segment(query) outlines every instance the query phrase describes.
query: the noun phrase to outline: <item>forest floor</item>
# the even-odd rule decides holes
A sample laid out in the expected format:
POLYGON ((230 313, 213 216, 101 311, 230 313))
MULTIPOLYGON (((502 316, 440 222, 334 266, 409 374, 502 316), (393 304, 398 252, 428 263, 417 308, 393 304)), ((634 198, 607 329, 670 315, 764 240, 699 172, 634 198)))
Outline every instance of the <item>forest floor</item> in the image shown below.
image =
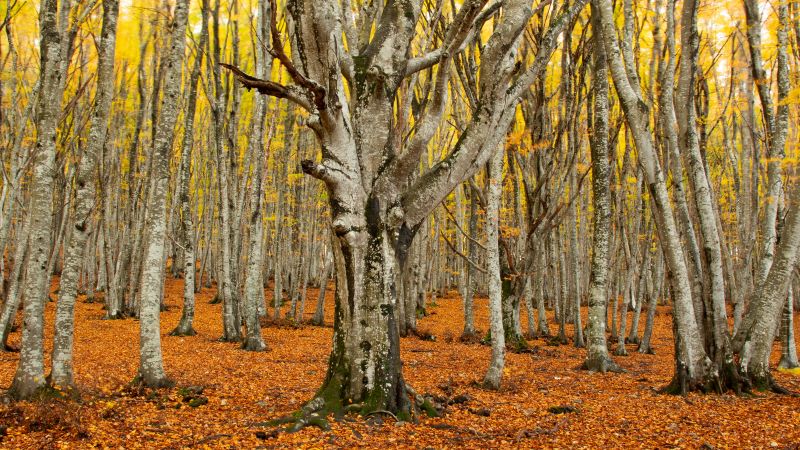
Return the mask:
MULTIPOLYGON (((357 419, 332 422, 330 432, 311 427, 294 434, 273 434, 259 423, 296 411, 313 394, 324 378, 332 334, 332 289, 327 290, 327 326, 267 326, 262 332, 270 350, 265 353, 244 352, 235 344, 221 342, 221 305, 208 304, 216 291, 206 288, 197 296, 196 337, 168 337, 180 317, 182 281, 168 278, 166 285, 167 312, 162 314, 162 342, 167 374, 177 382, 176 388, 147 393, 133 392, 128 386, 136 373, 138 361, 138 321, 132 320, 103 321, 102 303, 79 302, 76 309, 75 378, 82 396, 79 402, 57 400, 0 404, 0 448, 278 448, 319 447, 469 448, 800 448, 800 398, 765 393, 749 397, 692 394, 684 398, 656 392, 669 381, 673 370, 670 310, 660 307, 654 332, 655 355, 638 354, 635 345, 628 345, 629 357, 615 357, 627 374, 593 374, 578 370, 586 351, 569 345, 552 346, 544 339, 531 340, 531 353, 508 354, 502 389, 497 393, 477 387, 487 366, 490 350, 487 346, 458 342, 464 321, 458 295, 438 299, 429 308, 429 315, 419 321, 419 330, 435 336, 435 342, 414 337, 401 339, 405 378, 418 392, 451 397, 466 395, 467 402, 449 406, 444 417, 397 424, 390 418, 379 424, 357 419), (180 388, 202 386, 204 392, 191 394, 180 388)), ((18 353, 0 353, 0 386, 9 386, 18 361, 18 353)), ((487 329, 487 299, 476 299, 476 324, 481 330, 487 329)), ((778 383, 800 392, 800 377, 776 372, 778 383)), ((55 302, 47 305, 48 359, 55 302)), ((312 315, 318 291, 309 290, 305 319, 312 315)), ((10 339, 12 345, 19 345, 19 330, 10 339)))

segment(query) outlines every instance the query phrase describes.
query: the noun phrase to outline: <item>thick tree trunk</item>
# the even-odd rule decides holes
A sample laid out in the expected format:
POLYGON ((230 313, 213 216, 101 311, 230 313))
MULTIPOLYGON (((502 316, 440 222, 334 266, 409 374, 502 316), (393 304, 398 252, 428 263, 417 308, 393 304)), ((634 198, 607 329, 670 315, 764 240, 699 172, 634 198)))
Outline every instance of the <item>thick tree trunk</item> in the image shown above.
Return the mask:
POLYGON ((595 6, 592 10, 592 28, 595 34, 593 47, 594 79, 593 132, 591 142, 592 185, 594 216, 593 246, 589 287, 587 333, 587 355, 583 365, 586 370, 603 372, 621 370, 609 356, 606 337, 606 316, 608 293, 609 252, 611 229, 611 205, 609 149, 608 143, 609 89, 606 59, 601 35, 598 28, 600 24, 595 6))
MULTIPOLYGON (((58 7, 56 0, 48 0, 42 5, 40 15, 41 49, 40 73, 41 83, 38 114, 36 119, 38 134, 32 162, 33 170, 31 196, 29 205, 30 229, 27 268, 22 294, 25 299, 20 358, 8 395, 16 399, 29 399, 35 397, 46 385, 44 371, 44 308, 49 292, 48 260, 52 242, 54 177, 57 169, 55 162, 57 125, 63 91, 67 57, 64 37, 58 26, 66 28, 66 23, 57 24, 58 7)), ((69 2, 61 6, 69 8, 69 2)))
MULTIPOLYGON (((77 190, 74 208, 71 219, 72 224, 64 255, 64 263, 59 286, 59 296, 55 318, 55 329, 52 356, 52 369, 49 380, 52 386, 62 388, 72 388, 73 382, 72 352, 74 333, 74 309, 77 292, 79 276, 89 232, 90 214, 96 200, 95 175, 98 157, 102 152, 105 141, 114 87, 114 57, 116 45, 116 33, 119 4, 118 0, 103 0, 103 21, 98 62, 96 103, 87 146, 81 158, 77 175, 77 190)), ((105 266, 105 261, 101 261, 101 267, 105 266)))
POLYGON ((146 229, 148 240, 145 248, 139 289, 141 300, 139 312, 140 326, 140 364, 138 378, 144 384, 150 387, 164 387, 172 384, 164 370, 161 348, 160 307, 163 296, 164 263, 166 231, 166 193, 168 181, 169 156, 171 152, 175 125, 178 116, 177 109, 179 101, 181 72, 185 46, 185 35, 188 13, 188 0, 180 0, 176 2, 173 22, 171 26, 171 41, 165 63, 164 88, 160 117, 156 127, 156 133, 154 141, 153 163, 151 175, 153 179, 152 191, 148 197, 147 220, 146 229))

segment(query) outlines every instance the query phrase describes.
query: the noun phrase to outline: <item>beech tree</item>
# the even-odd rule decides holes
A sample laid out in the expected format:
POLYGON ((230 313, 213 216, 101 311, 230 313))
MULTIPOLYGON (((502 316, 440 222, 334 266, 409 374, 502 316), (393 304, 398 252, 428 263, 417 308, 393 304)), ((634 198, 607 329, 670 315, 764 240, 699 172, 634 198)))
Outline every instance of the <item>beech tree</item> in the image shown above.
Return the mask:
POLYGON ((495 152, 514 116, 518 102, 544 69, 561 30, 586 4, 578 0, 563 14, 554 14, 533 61, 519 61, 517 51, 525 26, 545 5, 534 10, 528 1, 487 2, 478 0, 466 1, 452 14, 437 47, 418 49, 414 41, 433 25, 419 23, 423 12, 421 2, 406 0, 375 4, 354 14, 349 2, 291 0, 287 5, 288 38, 292 56, 287 55, 277 25, 277 6, 272 2, 272 52, 295 83, 290 86, 250 76, 234 66, 226 65, 245 87, 256 89, 263 94, 290 100, 309 113, 308 126, 314 131, 323 152, 321 161, 304 160, 302 171, 326 183, 331 210, 337 283, 333 346, 326 379, 316 395, 303 408, 303 414, 295 423, 295 428, 344 407, 365 413, 384 409, 407 417, 422 400, 404 381, 400 364, 395 291, 395 273, 403 268, 414 234, 431 211, 460 183, 477 171, 495 152), (443 159, 409 183, 409 176, 417 170, 422 152, 442 123, 453 57, 469 45, 480 47, 478 103, 465 129, 443 159), (399 89, 408 78, 423 70, 430 70, 430 94, 409 138, 404 141, 394 137, 395 106, 399 89), (484 43, 481 30, 491 21, 494 29, 484 43))

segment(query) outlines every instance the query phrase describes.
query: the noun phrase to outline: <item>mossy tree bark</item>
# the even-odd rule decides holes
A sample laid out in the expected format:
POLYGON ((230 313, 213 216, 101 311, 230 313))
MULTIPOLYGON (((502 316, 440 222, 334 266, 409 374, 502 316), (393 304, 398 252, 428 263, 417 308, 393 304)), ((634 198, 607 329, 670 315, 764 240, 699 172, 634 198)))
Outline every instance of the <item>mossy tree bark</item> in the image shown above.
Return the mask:
POLYGON ((492 33, 482 46, 478 105, 462 134, 443 159, 418 176, 421 158, 444 119, 452 56, 482 37, 478 31, 483 23, 497 14, 501 4, 475 0, 464 2, 432 44, 433 50, 416 57, 411 56, 421 10, 417 2, 389 2, 382 8, 359 11, 358 20, 337 1, 290 0, 287 5, 293 57, 283 53, 284 46, 277 31, 277 11, 273 0, 271 23, 272 45, 277 59, 286 68, 294 84, 287 86, 247 75, 234 66, 225 65, 245 87, 257 89, 262 94, 288 99, 309 113, 307 123, 321 144, 322 161, 302 161, 303 172, 326 183, 331 214, 337 283, 333 348, 325 383, 294 419, 294 428, 323 422, 321 413, 350 410, 366 413, 382 409, 403 416, 424 405, 403 380, 400 360, 395 275, 407 257, 416 229, 453 189, 476 173, 498 149, 515 115, 517 103, 542 72, 564 26, 585 6, 586 0, 578 0, 563 14, 554 17, 539 46, 535 60, 526 70, 516 66, 516 52, 523 32, 534 11, 526 0, 505 1, 492 33), (396 128, 396 114, 412 114, 409 101, 395 112, 401 86, 416 73, 435 66, 423 108, 413 110, 415 128, 410 135, 396 128))

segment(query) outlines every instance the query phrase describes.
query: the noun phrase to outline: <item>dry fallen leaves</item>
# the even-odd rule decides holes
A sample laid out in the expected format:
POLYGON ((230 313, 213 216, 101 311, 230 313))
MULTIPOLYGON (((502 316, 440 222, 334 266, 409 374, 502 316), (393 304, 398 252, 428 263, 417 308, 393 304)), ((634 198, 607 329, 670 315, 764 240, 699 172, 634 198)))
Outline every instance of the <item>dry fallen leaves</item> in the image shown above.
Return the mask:
MULTIPOLYGON (((577 448, 581 447, 714 448, 768 447, 795 448, 800 444, 800 398, 765 394, 749 398, 726 395, 690 395, 685 398, 658 394, 655 390, 668 382, 672 372, 672 343, 670 317, 666 308, 659 310, 654 337, 655 355, 640 355, 631 345, 628 357, 615 358, 628 372, 624 374, 592 374, 578 370, 585 351, 568 346, 549 346, 544 339, 531 340, 531 353, 509 354, 501 392, 492 392, 476 387, 487 365, 489 348, 475 343, 461 343, 458 338, 463 326, 460 300, 453 295, 440 298, 418 325, 423 334, 436 337, 435 341, 411 337, 402 340, 405 377, 416 390, 451 400, 444 417, 425 420, 418 424, 396 423, 390 416, 367 421, 355 418, 333 423, 331 431, 308 428, 294 434, 276 433, 257 424, 297 410, 314 392, 324 377, 332 332, 330 327, 267 326, 262 330, 270 351, 263 353, 243 352, 237 345, 216 341, 221 334, 220 307, 209 303, 215 292, 206 288, 197 297, 196 337, 166 336, 179 320, 182 280, 167 279, 165 300, 170 309, 162 315, 163 348, 167 373, 179 383, 176 388, 154 392, 133 392, 126 386, 136 373, 138 358, 138 323, 134 320, 104 321, 101 303, 79 303, 76 311, 75 370, 82 397, 80 402, 53 400, 41 403, 0 404, 1 448, 248 448, 385 447, 436 448, 577 448)), ((0 353, 0 385, 9 386, 18 360, 18 353, 0 353)), ((800 391, 800 376, 776 371, 776 379, 791 390, 800 391)), ((486 329, 486 299, 476 299, 477 326, 486 329)), ((332 289, 328 290, 328 325, 331 321, 332 289)), ((54 303, 47 305, 48 324, 52 324, 54 303)), ((310 319, 315 305, 308 303, 305 318, 310 319)), ((48 326, 48 354, 52 339, 52 325, 48 326)), ((18 345, 18 331, 11 336, 11 345, 18 345)), ((265 291, 269 305, 272 289, 265 291)))

